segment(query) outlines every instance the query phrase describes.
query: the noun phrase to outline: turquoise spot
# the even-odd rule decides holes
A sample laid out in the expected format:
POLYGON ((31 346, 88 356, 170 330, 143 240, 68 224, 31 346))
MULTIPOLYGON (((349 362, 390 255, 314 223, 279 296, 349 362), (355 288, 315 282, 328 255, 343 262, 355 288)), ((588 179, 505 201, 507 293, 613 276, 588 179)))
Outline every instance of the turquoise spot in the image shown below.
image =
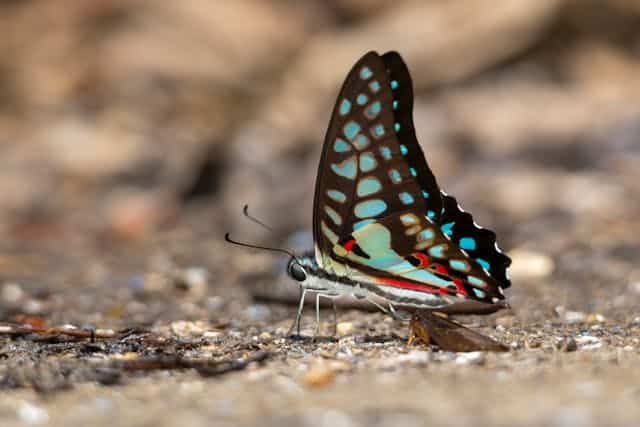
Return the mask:
POLYGON ((394 123, 394 128, 395 132, 399 132, 400 128, 400 124, 398 123, 394 123))
POLYGON ((349 121, 343 128, 345 136, 350 140, 353 139, 360 130, 360 126, 355 122, 353 121, 349 121))
POLYGON ((430 255, 437 258, 444 258, 444 252, 447 248, 447 244, 441 244, 434 246, 429 249, 429 255, 430 255))
POLYGON ((434 212, 431 210, 430 209, 427 213, 427 216, 429 219, 433 219, 435 216, 435 212, 434 212))
POLYGON ((357 104, 362 106, 363 105, 367 103, 368 99, 368 97, 364 94, 359 94, 356 99, 357 104))
POLYGON ((483 287, 486 286, 486 282, 474 276, 468 276, 467 279, 470 284, 483 287))
POLYGON ((386 146, 382 146, 379 151, 384 160, 390 160, 392 156, 391 154, 391 150, 387 147, 386 146))
POLYGON ((353 231, 355 232, 372 223, 376 221, 377 220, 371 219, 366 219, 357 222, 353 224, 353 231))
POLYGON ((426 199, 429 197, 429 193, 427 191, 423 190, 422 191, 422 196, 425 200, 426 199))
POLYGON ((450 222, 441 226, 441 230, 445 235, 450 236, 452 235, 452 228, 455 224, 455 222, 450 222))
POLYGON ((408 154, 408 150, 406 146, 403 144, 401 144, 400 147, 400 151, 403 156, 406 156, 408 154))
POLYGON ((405 273, 400 273, 401 276, 411 279, 415 280, 435 286, 437 286, 445 288, 452 284, 450 281, 443 279, 424 269, 416 270, 415 271, 415 267, 412 271, 405 273))
POLYGON ((357 187, 357 195, 360 197, 365 197, 369 195, 374 194, 379 191, 380 191, 382 187, 379 180, 377 178, 370 177, 364 178, 359 181, 357 187))
POLYGON ((355 216, 359 218, 364 218, 376 216, 382 213, 387 209, 387 205, 383 200, 377 199, 370 200, 358 203, 354 209, 355 216))
POLYGON ((393 100, 392 105, 393 110, 397 110, 399 104, 397 100, 393 100))
POLYGON ((357 173, 355 157, 352 157, 338 164, 331 164, 331 169, 337 174, 346 178, 350 179, 354 179, 357 173))
POLYGON ((399 86, 398 82, 396 80, 392 80, 390 83, 390 86, 392 90, 394 90, 398 88, 399 86))
POLYGON ((328 197, 335 201, 340 203, 344 203, 346 200, 346 195, 340 191, 336 190, 328 190, 327 193, 328 197))
POLYGON ((459 271, 466 271, 469 269, 469 265, 464 261, 458 260, 450 260, 449 263, 452 268, 459 271))
POLYGON ((414 199, 412 195, 406 192, 401 192, 400 194, 399 192, 399 197, 402 203, 406 205, 412 204, 414 201, 414 199))
POLYGON ((370 78, 373 74, 371 70, 367 67, 363 67, 360 71, 360 75, 361 79, 366 80, 370 78))
POLYGON ((408 169, 410 170, 410 174, 414 177, 416 177, 417 173, 415 169, 413 168, 408 169))
POLYGON ((484 269, 488 271, 490 270, 490 263, 485 260, 481 258, 476 258, 475 261, 484 269))
POLYGON ((328 206, 325 206, 324 209, 327 214, 335 224, 339 226, 340 225, 342 224, 342 219, 341 217, 335 210, 328 206))
POLYGON ((430 229, 425 229, 418 233, 417 238, 418 241, 425 241, 430 239, 434 237, 434 234, 432 230, 430 229))
POLYGON ((374 137, 378 138, 384 135, 385 132, 384 127, 382 124, 378 124, 372 128, 372 133, 374 137))
POLYGON ((347 152, 351 150, 351 146, 341 138, 337 138, 334 144, 334 151, 339 152, 347 152))
POLYGON ((395 169, 393 169, 389 171, 389 176, 391 180, 394 184, 397 184, 401 182, 402 180, 400 173, 395 169))
POLYGON ((418 223, 418 219, 414 214, 408 213, 409 214, 404 214, 400 216, 400 219, 403 225, 408 226, 414 225, 418 223))
POLYGON ((344 116, 348 114, 350 112, 351 104, 347 99, 343 99, 340 105, 339 110, 340 115, 344 116))
POLYGON ((353 143, 358 150, 361 150, 365 148, 369 145, 369 140, 364 134, 360 134, 353 142, 353 143))
POLYGON ((460 248, 467 250, 474 250, 476 247, 476 243, 474 238, 470 237, 464 237, 459 240, 459 244, 460 248))
POLYGON ((368 172, 374 169, 377 165, 375 158, 372 153, 368 152, 361 154, 360 157, 359 161, 360 169, 362 172, 368 172))
POLYGON ((370 90, 374 93, 377 93, 380 89, 380 85, 378 81, 375 80, 371 82, 370 81, 369 86, 370 90))
POLYGON ((474 293, 477 297, 482 299, 486 297, 486 293, 484 291, 474 288, 472 288, 472 289, 474 293))
POLYGON ((380 113, 381 109, 381 105, 379 101, 375 101, 366 109, 364 113, 367 118, 371 120, 373 119, 380 113))

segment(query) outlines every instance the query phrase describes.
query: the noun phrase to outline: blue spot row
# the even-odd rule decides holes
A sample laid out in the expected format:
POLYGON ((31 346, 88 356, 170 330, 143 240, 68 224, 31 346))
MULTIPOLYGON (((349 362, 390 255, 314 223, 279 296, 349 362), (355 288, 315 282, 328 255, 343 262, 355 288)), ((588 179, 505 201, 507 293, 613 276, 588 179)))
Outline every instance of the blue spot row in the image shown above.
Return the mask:
POLYGON ((383 125, 382 124, 378 124, 372 128, 372 132, 373 136, 377 138, 381 137, 385 134, 385 130, 383 125))
POLYGON ((408 154, 408 150, 406 146, 403 144, 401 144, 400 147, 400 151, 403 156, 406 156, 408 154))
POLYGON ((368 172, 376 168, 377 164, 377 163, 373 154, 369 152, 364 152, 366 153, 361 154, 359 159, 359 163, 361 171, 364 172, 368 172))
POLYGON ((409 167, 410 174, 414 177, 418 176, 417 175, 417 174, 416 170, 412 167, 410 169, 409 167))
POLYGON ((360 71, 360 75, 361 79, 366 80, 370 78, 373 74, 371 70, 367 67, 365 65, 360 71))
POLYGON ((359 94, 356 99, 357 104, 361 106, 366 104, 368 100, 368 97, 364 94, 359 94))
POLYGON ((349 140, 353 139, 360 130, 360 126, 355 122, 354 121, 350 121, 345 125, 343 130, 345 135, 349 140))
POLYGON ((356 177, 357 173, 356 165, 355 156, 350 158, 339 164, 331 164, 331 168, 335 174, 345 177, 349 179, 353 179, 356 177))
POLYGON ((488 271, 490 270, 490 263, 485 260, 481 258, 475 258, 476 262, 483 268, 488 271))
POLYGON ((382 213, 387 209, 387 205, 383 200, 379 199, 374 199, 358 203, 355 207, 354 210, 355 215, 359 218, 364 218, 376 216, 382 213))
POLYGON ((391 151, 388 147, 384 146, 381 146, 379 150, 382 157, 386 160, 390 160, 392 156, 391 151))
POLYGON ((406 192, 403 192, 399 193, 399 198, 402 203, 406 205, 412 204, 414 201, 414 199, 412 195, 406 192))
POLYGON ((396 133, 399 132, 400 128, 400 124, 396 122, 395 124, 394 122, 394 129, 396 133))
POLYGON ((441 230, 445 235, 450 236, 453 234, 452 228, 455 224, 455 222, 450 222, 441 226, 441 230))
POLYGON ((344 116, 346 115, 350 112, 351 104, 349 100, 345 99, 343 99, 340 105, 339 110, 340 115, 344 116))
POLYGON ((392 90, 394 90, 398 88, 399 86, 398 82, 396 80, 392 80, 390 83, 390 86, 392 90))
POLYGON ((399 104, 397 100, 393 100, 392 105, 393 110, 397 110, 398 108, 398 104, 399 104))
POLYGON ((339 153, 351 151, 351 146, 341 138, 337 138, 334 144, 334 151, 339 153))
POLYGON ((375 222, 375 220, 373 219, 366 219, 357 222, 353 224, 353 230, 354 232, 359 230, 367 225, 368 225, 375 222))
POLYGON ((470 237, 464 237, 459 240, 459 244, 460 248, 467 250, 474 250, 476 247, 476 242, 474 238, 470 237))

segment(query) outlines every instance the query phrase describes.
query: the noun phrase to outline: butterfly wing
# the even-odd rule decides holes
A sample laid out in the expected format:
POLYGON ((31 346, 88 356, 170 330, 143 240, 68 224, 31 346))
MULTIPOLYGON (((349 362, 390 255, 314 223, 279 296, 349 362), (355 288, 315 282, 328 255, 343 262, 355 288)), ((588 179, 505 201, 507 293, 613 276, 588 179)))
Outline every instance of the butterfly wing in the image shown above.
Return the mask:
POLYGON ((370 51, 360 59, 349 73, 339 94, 325 139, 316 185, 314 204, 314 230, 316 260, 321 268, 358 279, 364 278, 380 285, 443 296, 434 303, 442 305, 450 304, 452 295, 491 303, 503 298, 502 289, 507 282, 502 282, 500 274, 492 275, 490 271, 506 270, 505 260, 493 254, 487 255, 487 246, 495 243, 495 236, 469 226, 470 216, 458 209, 454 199, 441 193, 417 140, 412 119, 413 97, 411 78, 405 64, 397 53, 391 52, 381 56, 370 51), (475 242, 473 257, 464 249, 471 246, 471 240, 475 242), (496 262, 487 268, 483 262, 496 262))

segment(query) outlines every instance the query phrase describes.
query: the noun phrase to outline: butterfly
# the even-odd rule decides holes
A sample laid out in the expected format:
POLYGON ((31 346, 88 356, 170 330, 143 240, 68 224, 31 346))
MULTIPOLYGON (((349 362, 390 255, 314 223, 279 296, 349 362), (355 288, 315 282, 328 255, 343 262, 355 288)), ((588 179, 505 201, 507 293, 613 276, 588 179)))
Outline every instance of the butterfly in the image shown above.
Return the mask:
POLYGON ((319 324, 319 302, 321 297, 332 299, 345 294, 369 301, 385 312, 395 316, 397 308, 427 310, 456 314, 479 314, 493 312, 506 307, 504 290, 511 285, 506 271, 511 261, 497 246, 495 233, 477 225, 470 214, 461 209, 455 198, 441 191, 416 138, 412 115, 413 109, 412 81, 407 67, 399 54, 393 51, 381 55, 373 51, 365 54, 351 69, 339 93, 325 138, 316 180, 313 213, 314 252, 301 256, 291 254, 286 273, 300 285, 300 300, 293 328, 299 333, 303 305, 307 292, 315 292, 317 328, 319 324))

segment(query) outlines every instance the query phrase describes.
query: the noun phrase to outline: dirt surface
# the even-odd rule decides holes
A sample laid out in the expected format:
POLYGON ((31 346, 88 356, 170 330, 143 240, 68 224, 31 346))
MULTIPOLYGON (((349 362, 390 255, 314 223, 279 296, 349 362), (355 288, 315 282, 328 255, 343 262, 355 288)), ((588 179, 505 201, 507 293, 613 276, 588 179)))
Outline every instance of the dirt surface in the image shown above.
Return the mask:
POLYGON ((631 426, 640 423, 640 168, 640 8, 634 0, 573 1, 569 0, 483 1, 399 1, 263 2, 30 0, 0 2, 0 96, 0 426, 207 426, 211 425, 408 426, 631 426), (331 311, 323 309, 320 336, 312 340, 315 325, 312 306, 306 308, 301 340, 286 335, 295 314, 296 286, 283 275, 285 260, 273 254, 232 247, 223 241, 225 231, 244 241, 309 250, 312 192, 324 132, 342 79, 355 60, 370 50, 400 50, 412 73, 416 90, 415 122, 419 139, 439 182, 481 224, 496 231, 500 245, 513 259, 508 300, 513 308, 488 316, 464 316, 458 321, 509 346, 509 353, 453 353, 419 344, 408 346, 409 326, 346 299, 339 304, 337 336, 331 337, 331 311), (265 231, 241 216, 244 203, 274 230, 265 231))

